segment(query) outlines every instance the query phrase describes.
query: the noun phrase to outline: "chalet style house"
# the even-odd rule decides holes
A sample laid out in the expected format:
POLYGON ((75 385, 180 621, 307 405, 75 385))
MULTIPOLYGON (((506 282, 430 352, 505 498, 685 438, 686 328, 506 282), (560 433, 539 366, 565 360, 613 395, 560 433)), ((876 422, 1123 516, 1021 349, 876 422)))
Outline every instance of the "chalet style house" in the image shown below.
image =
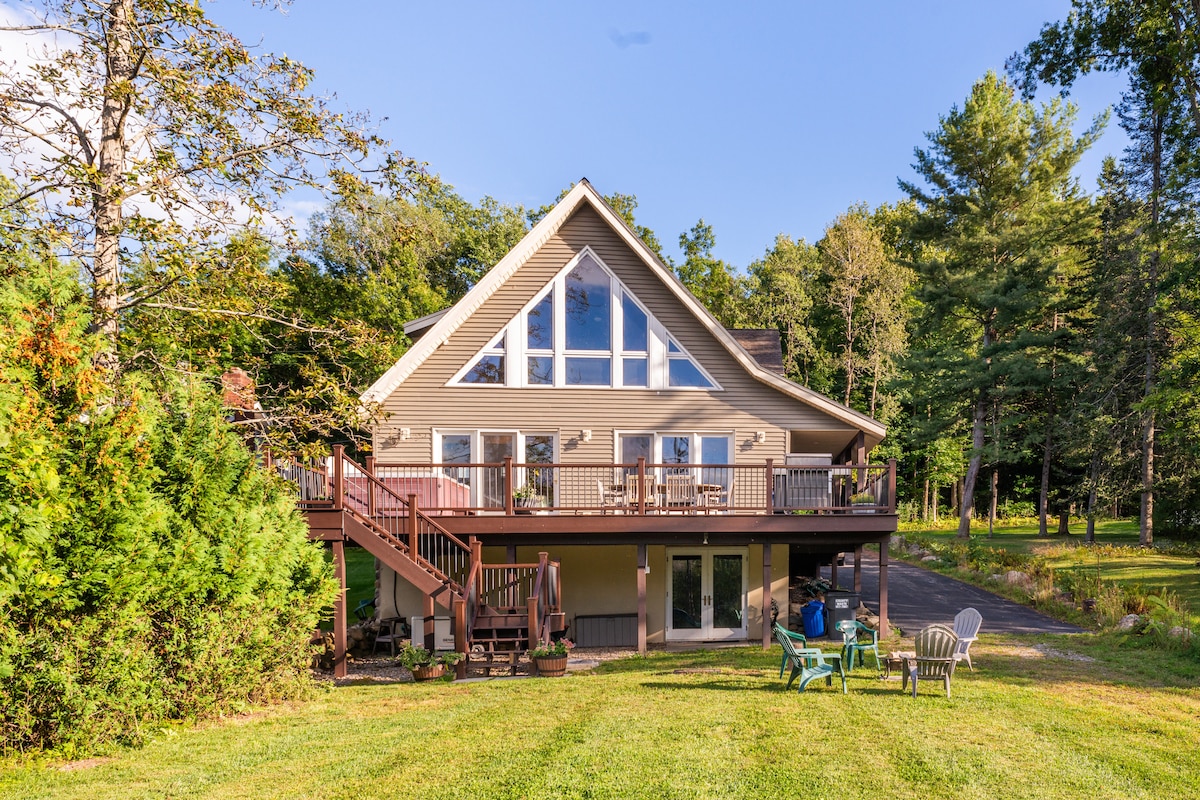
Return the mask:
POLYGON ((432 645, 479 653, 518 650, 566 631, 579 644, 629 645, 698 641, 770 641, 772 606, 787 620, 789 576, 842 553, 854 553, 854 583, 858 590, 863 544, 880 544, 880 591, 878 612, 886 627, 887 540, 895 528, 895 464, 870 464, 867 456, 886 434, 883 425, 785 378, 774 331, 730 331, 722 327, 585 180, 578 184, 457 305, 404 327, 414 344, 362 397, 380 412, 371 458, 355 463, 339 449, 321 473, 297 471, 313 535, 332 542, 338 562, 344 541, 355 541, 380 559, 377 615, 415 621, 432 645))

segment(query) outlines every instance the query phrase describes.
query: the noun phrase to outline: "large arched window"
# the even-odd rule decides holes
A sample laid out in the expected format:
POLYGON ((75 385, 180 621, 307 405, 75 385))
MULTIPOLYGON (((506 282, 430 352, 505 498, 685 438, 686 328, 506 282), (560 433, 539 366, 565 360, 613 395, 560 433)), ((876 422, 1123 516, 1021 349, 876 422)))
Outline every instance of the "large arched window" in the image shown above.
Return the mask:
POLYGON ((512 387, 586 387, 720 390, 720 386, 588 247, 583 250, 449 382, 453 385, 500 385, 512 387))

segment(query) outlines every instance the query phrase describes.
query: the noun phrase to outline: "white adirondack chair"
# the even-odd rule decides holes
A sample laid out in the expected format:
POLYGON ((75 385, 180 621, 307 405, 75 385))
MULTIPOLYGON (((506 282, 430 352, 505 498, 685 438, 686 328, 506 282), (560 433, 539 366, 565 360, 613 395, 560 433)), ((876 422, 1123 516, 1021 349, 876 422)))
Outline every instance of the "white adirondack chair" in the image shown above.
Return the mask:
POLYGON ((969 650, 970 644, 976 640, 981 626, 982 617, 979 611, 972 607, 968 607, 959 612, 955 617, 953 629, 958 641, 957 648, 954 655, 956 661, 966 660, 971 671, 973 671, 969 650))

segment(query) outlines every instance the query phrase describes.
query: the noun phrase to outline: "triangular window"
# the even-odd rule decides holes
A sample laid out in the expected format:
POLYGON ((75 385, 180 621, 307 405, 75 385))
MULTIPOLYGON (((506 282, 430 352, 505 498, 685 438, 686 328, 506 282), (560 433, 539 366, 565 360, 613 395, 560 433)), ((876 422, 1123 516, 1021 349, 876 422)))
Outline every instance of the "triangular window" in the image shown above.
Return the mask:
POLYGON ((721 389, 717 383, 589 248, 585 248, 518 315, 449 382, 455 385, 503 385, 513 387, 599 387, 641 389, 721 389))

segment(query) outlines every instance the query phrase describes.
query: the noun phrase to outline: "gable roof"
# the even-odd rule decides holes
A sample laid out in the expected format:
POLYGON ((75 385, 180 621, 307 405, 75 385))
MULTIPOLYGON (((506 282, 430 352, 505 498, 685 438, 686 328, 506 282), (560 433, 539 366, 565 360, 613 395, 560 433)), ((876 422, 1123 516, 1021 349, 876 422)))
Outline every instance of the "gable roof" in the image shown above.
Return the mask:
POLYGON ((728 329, 731 335, 751 356, 759 365, 772 372, 781 376, 785 375, 779 331, 774 329, 728 329))
POLYGON ((591 207, 694 317, 732 356, 756 380, 864 432, 869 448, 883 439, 887 428, 870 417, 785 378, 759 363, 736 338, 715 319, 657 256, 584 178, 544 217, 453 307, 415 322, 434 321, 417 340, 408 351, 361 396, 363 403, 381 403, 428 358, 491 297, 557 232, 576 210, 585 204, 591 207))

